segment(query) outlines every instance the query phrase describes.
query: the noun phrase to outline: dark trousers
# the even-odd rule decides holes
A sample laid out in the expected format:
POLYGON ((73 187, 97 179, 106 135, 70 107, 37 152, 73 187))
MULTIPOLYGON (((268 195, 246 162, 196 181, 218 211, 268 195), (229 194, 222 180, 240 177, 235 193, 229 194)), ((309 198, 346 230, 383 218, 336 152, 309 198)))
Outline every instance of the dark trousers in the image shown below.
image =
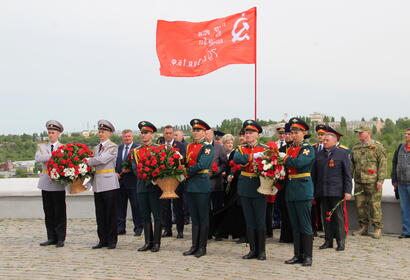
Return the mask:
POLYGON ((185 180, 183 183, 182 181, 183 186, 184 194, 182 198, 183 202, 184 219, 185 222, 188 222, 190 217, 188 203, 186 192, 186 185, 185 180))
POLYGON ((106 245, 115 245, 117 242, 117 225, 118 227, 117 220, 118 216, 117 213, 118 193, 118 189, 102 192, 94 192, 94 198, 96 215, 97 225, 97 231, 99 239, 101 244, 106 245))
POLYGON ((65 191, 46 191, 42 190, 42 194, 43 208, 45 216, 45 224, 47 232, 47 236, 48 240, 57 241, 64 241, 66 237, 66 233, 67 219, 66 212, 65 191))
POLYGON ((314 232, 321 231, 323 230, 322 222, 322 218, 321 199, 320 197, 316 197, 314 200, 314 205, 312 200, 311 217, 312 228, 314 232))
POLYGON ((191 216, 193 226, 208 227, 209 227, 209 215, 210 197, 210 193, 198 193, 188 192, 187 194, 186 192, 188 202, 189 212, 191 216))
POLYGON ((119 189, 118 202, 118 232, 126 232, 126 223, 127 211, 128 201, 130 201, 131 208, 134 227, 134 233, 142 229, 142 221, 137 199, 137 193, 135 188, 127 188, 123 187, 119 189))
POLYGON ((212 192, 211 193, 211 201, 212 205, 211 206, 212 211, 215 211, 222 208, 225 196, 225 192, 223 191, 214 191, 212 192))
POLYGON ((325 239, 329 241, 333 241, 333 237, 334 238, 339 241, 344 241, 346 234, 344 226, 344 216, 343 205, 339 205, 333 213, 330 221, 326 221, 326 212, 330 212, 341 199, 344 199, 341 197, 321 197, 321 204, 323 219, 324 221, 325 239))
POLYGON ((141 192, 137 194, 137 198, 140 210, 142 221, 143 224, 150 223, 151 221, 151 212, 154 218, 154 223, 156 223, 160 224, 161 222, 161 205, 160 198, 161 192, 159 189, 151 192, 141 192))
POLYGON ((312 200, 306 200, 304 201, 286 201, 287 205, 289 217, 291 222, 292 228, 294 232, 309 235, 313 234, 312 230, 311 219, 311 214, 312 200))
POLYGON ((162 224, 164 229, 170 231, 172 230, 172 218, 174 213, 177 231, 182 233, 184 228, 184 220, 183 197, 184 195, 183 186, 180 185, 177 189, 176 192, 179 198, 175 199, 165 199, 161 201, 162 205, 162 224))
POLYGON ((281 222, 281 201, 278 199, 277 198, 273 205, 273 223, 276 227, 280 226, 281 222))
POLYGON ((240 199, 243 210, 246 223, 247 227, 253 229, 262 230, 266 230, 266 209, 267 205, 265 197, 256 197, 258 198, 240 196, 240 199))
POLYGON ((267 203, 266 210, 266 234, 270 236, 274 235, 273 234, 273 209, 274 203, 267 203))
POLYGON ((281 223, 281 228, 280 241, 285 242, 292 242, 293 240, 293 232, 288 212, 286 198, 285 199, 286 193, 285 189, 283 189, 278 192, 277 198, 279 202, 280 200, 281 223))

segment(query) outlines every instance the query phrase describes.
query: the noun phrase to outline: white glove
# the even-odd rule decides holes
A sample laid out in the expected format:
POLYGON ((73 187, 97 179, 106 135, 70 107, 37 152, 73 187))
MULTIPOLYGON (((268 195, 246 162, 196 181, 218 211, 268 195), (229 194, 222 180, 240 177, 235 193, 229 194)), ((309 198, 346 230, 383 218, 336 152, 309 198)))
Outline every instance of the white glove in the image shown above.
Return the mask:
POLYGON ((257 152, 259 153, 255 153, 253 157, 254 159, 258 159, 258 158, 262 157, 263 153, 261 152, 257 152))
POLYGON ((279 155, 279 156, 282 160, 286 155, 286 153, 280 152, 279 155))

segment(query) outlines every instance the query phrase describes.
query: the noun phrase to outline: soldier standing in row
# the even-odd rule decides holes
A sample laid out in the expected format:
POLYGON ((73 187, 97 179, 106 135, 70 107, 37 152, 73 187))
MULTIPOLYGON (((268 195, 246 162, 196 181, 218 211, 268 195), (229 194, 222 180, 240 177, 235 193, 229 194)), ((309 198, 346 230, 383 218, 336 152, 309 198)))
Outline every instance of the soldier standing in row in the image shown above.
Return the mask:
POLYGON ((355 186, 355 192, 365 191, 355 197, 358 214, 360 229, 352 234, 355 235, 367 235, 368 231, 369 222, 373 222, 374 230, 373 238, 380 240, 383 226, 381 203, 383 182, 386 176, 387 168, 387 161, 385 149, 381 143, 372 139, 370 127, 362 127, 354 131, 358 133, 359 143, 352 148, 352 170, 355 186))
MULTIPOLYGON (((151 181, 144 180, 139 176, 137 186, 137 198, 140 209, 144 232, 145 243, 142 247, 138 248, 138 251, 144 251, 151 250, 151 252, 158 252, 160 248, 161 234, 162 229, 161 220, 161 205, 160 201, 161 191, 159 187, 154 185, 151 181), (151 213, 154 219, 154 231, 151 220, 151 213)), ((139 159, 145 157, 146 155, 150 155, 150 146, 158 146, 153 143, 153 137, 157 129, 153 124, 147 121, 142 121, 138 124, 141 134, 142 145, 136 148, 131 151, 131 162, 133 171, 138 175, 136 170, 139 163, 139 159)))
POLYGON ((262 131, 262 127, 255 121, 251 120, 247 120, 243 124, 247 144, 238 146, 238 151, 234 156, 234 162, 243 166, 241 173, 238 179, 238 192, 243 209, 247 228, 247 236, 250 246, 250 252, 242 257, 244 259, 251 259, 256 258, 259 260, 266 260, 266 252, 265 248, 266 234, 266 196, 256 191, 260 185, 260 179, 254 171, 253 165, 254 159, 260 158, 268 146, 257 143, 259 135, 262 131))
POLYGON ((336 238, 337 246, 336 251, 342 251, 345 249, 345 238, 347 230, 345 222, 345 205, 341 205, 336 208, 331 218, 328 218, 326 213, 330 211, 343 199, 348 200, 351 198, 352 184, 349 155, 344 149, 337 147, 338 137, 333 133, 326 133, 324 140, 324 149, 316 154, 314 164, 312 170, 312 177, 315 187, 315 196, 320 198, 323 215, 325 235, 325 243, 318 248, 321 249, 333 248, 333 239, 336 238))
POLYGON ((198 258, 206 254, 206 250, 209 230, 209 213, 210 201, 211 183, 209 173, 213 159, 214 147, 209 143, 205 142, 205 132, 210 129, 209 125, 200 119, 194 119, 190 121, 193 131, 193 138, 194 142, 189 144, 186 149, 186 158, 187 176, 186 184, 187 188, 186 192, 189 210, 192 221, 192 244, 191 248, 183 253, 184 256, 193 255, 198 258))
POLYGON ((286 184, 286 201, 293 231, 294 247, 294 257, 284 262, 290 264, 302 263, 303 266, 312 266, 313 232, 311 222, 311 211, 313 195, 313 185, 310 172, 315 156, 315 152, 313 148, 309 143, 305 141, 309 127, 303 120, 297 118, 293 118, 289 120, 293 138, 293 145, 288 149, 286 154, 280 153, 280 157, 284 159, 284 164, 287 169, 288 178, 286 184))
POLYGON ((62 124, 55 120, 51 120, 46 123, 46 128, 48 132, 49 143, 45 144, 39 144, 35 157, 36 162, 42 163, 42 172, 38 184, 38 188, 41 189, 42 194, 43 208, 45 216, 45 222, 47 233, 47 241, 40 243, 41 246, 56 245, 56 247, 63 247, 66 235, 66 227, 67 221, 65 195, 65 186, 57 182, 51 180, 48 174, 46 164, 51 157, 53 151, 54 151, 61 145, 58 140, 59 135, 63 132, 64 129, 62 124))
POLYGON ((111 135, 115 130, 113 125, 108 120, 100 120, 98 123, 98 136, 100 140, 100 144, 94 148, 94 157, 87 159, 88 165, 95 168, 95 173, 92 179, 86 184, 93 187, 97 226, 97 231, 99 239, 99 243, 91 248, 96 249, 106 247, 109 249, 115 249, 116 247, 118 234, 117 211, 118 195, 119 183, 115 168, 118 149, 117 145, 109 139, 111 135))

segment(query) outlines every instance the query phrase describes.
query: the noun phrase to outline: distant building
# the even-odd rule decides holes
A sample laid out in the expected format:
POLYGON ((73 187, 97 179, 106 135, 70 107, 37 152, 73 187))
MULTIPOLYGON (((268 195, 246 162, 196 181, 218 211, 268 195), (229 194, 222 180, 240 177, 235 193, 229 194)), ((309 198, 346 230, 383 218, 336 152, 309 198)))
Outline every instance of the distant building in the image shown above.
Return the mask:
POLYGON ((36 160, 30 160, 28 161, 17 161, 13 162, 13 163, 15 170, 23 170, 27 172, 28 173, 34 173, 35 161, 36 160))
POLYGON ((284 127, 285 125, 285 123, 276 123, 278 124, 273 124, 261 127, 263 128, 262 136, 272 136, 276 134, 276 129, 280 127, 284 127))
POLYGON ((323 122, 325 115, 320 113, 315 112, 315 113, 309 115, 309 117, 312 123, 323 123, 323 122))
POLYGON ((96 130, 85 130, 80 133, 81 135, 82 136, 88 138, 93 135, 97 135, 98 133, 98 131, 96 130))
POLYGON ((12 171, 13 167, 13 162, 12 164, 11 160, 9 160, 4 163, 0 164, 0 171, 12 171))
POLYGON ((377 132, 380 133, 382 128, 384 127, 384 123, 379 120, 375 120, 377 121, 351 121, 347 122, 347 130, 354 130, 360 127, 364 126, 372 128, 375 127, 377 132))

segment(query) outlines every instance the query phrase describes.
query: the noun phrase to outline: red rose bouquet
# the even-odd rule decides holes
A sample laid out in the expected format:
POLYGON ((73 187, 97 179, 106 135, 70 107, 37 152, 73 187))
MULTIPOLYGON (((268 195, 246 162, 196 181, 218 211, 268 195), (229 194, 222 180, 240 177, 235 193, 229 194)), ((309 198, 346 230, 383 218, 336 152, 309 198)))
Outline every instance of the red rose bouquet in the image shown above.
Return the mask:
POLYGON ((279 185, 275 184, 278 180, 283 180, 286 174, 285 169, 283 165, 283 161, 279 157, 279 151, 277 146, 275 142, 267 142, 268 148, 266 151, 262 153, 262 156, 254 160, 254 169, 255 173, 259 176, 261 183, 261 187, 256 190, 263 194, 270 195, 275 194, 278 190, 279 185))
POLYGON ((235 173, 237 171, 241 170, 241 166, 242 167, 240 164, 236 164, 232 159, 229 163, 229 165, 231 169, 231 173, 235 173))
POLYGON ((138 178, 152 182, 159 185, 163 191, 161 198, 179 198, 174 192, 177 187, 178 187, 179 183, 185 179, 186 170, 183 164, 183 156, 178 151, 178 150, 169 146, 162 145, 160 146, 151 146, 144 154, 140 155, 137 167, 138 178))
MULTIPOLYGON (((77 143, 72 143, 60 146, 57 150, 53 151, 51 157, 46 164, 49 177, 53 180, 63 184, 67 184, 77 186, 80 184, 82 186, 83 181, 93 175, 92 168, 87 164, 86 159, 93 156, 93 153, 86 145, 77 143)), ((72 193, 76 193, 79 191, 72 188, 70 192, 72 193)))

